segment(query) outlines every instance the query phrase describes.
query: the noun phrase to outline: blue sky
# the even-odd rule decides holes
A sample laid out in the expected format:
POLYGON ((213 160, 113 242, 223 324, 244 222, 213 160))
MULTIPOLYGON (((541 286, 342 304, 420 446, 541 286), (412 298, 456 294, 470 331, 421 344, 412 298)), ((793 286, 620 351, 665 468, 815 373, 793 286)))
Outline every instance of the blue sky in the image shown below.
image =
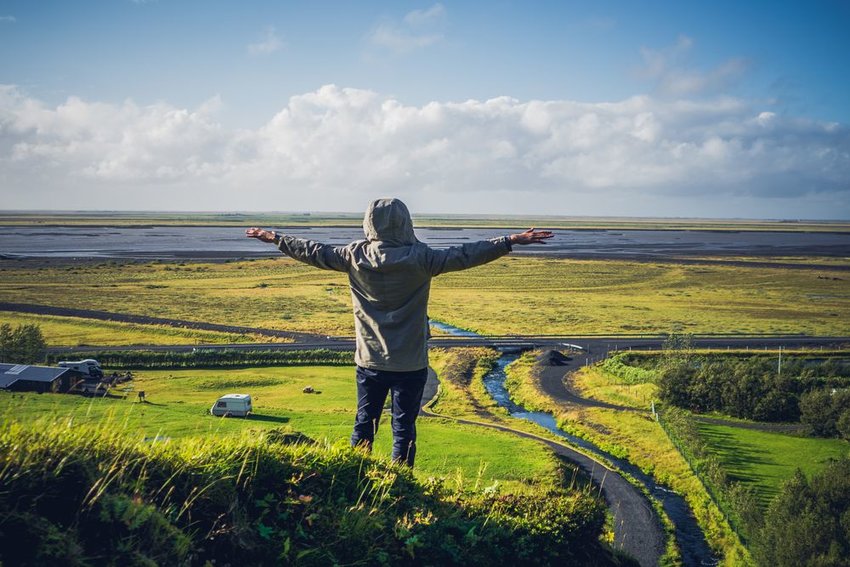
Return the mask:
POLYGON ((144 1, 38 2, 0 0, 0 194, 5 208, 57 208, 223 210, 358 210, 374 196, 398 195, 427 212, 459 212, 668 216, 849 218, 850 214, 850 2, 398 2, 144 1))

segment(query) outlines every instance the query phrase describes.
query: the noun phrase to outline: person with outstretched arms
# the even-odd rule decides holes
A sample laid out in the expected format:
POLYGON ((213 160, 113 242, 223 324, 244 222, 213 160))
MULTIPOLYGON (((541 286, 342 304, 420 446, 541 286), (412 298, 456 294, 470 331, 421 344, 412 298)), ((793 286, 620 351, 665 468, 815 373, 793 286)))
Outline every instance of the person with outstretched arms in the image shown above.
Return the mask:
POLYGON ((509 253, 514 245, 544 244, 554 236, 552 232, 530 229, 524 232, 443 249, 432 248, 416 239, 409 210, 401 200, 391 198, 372 201, 365 214, 363 224, 365 238, 340 248, 259 228, 248 228, 245 236, 274 244, 287 256, 318 268, 348 273, 354 315, 356 338, 357 409, 351 444, 371 449, 387 394, 391 395, 392 409, 393 459, 413 467, 416 451, 416 421, 428 372, 428 322, 427 309, 431 279, 443 273, 467 269, 493 261, 509 253))

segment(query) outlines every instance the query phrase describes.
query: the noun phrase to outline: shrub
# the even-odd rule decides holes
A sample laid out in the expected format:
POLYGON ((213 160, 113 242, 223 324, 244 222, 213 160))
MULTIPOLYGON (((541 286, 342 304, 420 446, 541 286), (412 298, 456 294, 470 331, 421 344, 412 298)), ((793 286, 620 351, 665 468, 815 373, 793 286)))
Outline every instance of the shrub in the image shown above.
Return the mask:
POLYGON ((780 493, 768 509, 763 526, 754 545, 754 553, 760 564, 781 567, 850 566, 850 459, 841 459, 830 464, 809 482, 799 470, 783 487, 780 493))
POLYGON ((801 415, 801 421, 809 426, 811 433, 816 436, 825 437, 835 437, 847 432, 850 420, 850 389, 836 390, 828 387, 803 394, 800 401, 801 415))
POLYGON ((46 343, 39 326, 35 324, 25 324, 19 325, 13 329, 8 323, 3 323, 0 327, 0 362, 5 362, 17 364, 35 364, 43 361, 45 356, 46 343))
MULTIPOLYGON (((763 421, 796 421, 801 419, 801 396, 833 384, 846 384, 846 379, 839 374, 847 372, 831 361, 821 362, 789 358, 784 361, 781 374, 775 360, 762 356, 732 357, 705 355, 685 359, 680 356, 659 365, 657 382, 659 397, 667 403, 697 412, 718 411, 735 417, 763 421)), ((827 436, 836 434, 835 423, 843 408, 850 406, 841 405, 833 410, 826 428, 830 433, 816 433, 827 436)), ((826 400, 821 396, 819 402, 810 404, 810 416, 824 410, 816 405, 826 400)), ((818 430, 819 425, 812 428, 818 430)))
MULTIPOLYGON (((103 367, 111 369, 163 369, 229 367, 245 367, 325 364, 326 365, 353 365, 353 351, 334 351, 326 349, 307 350, 247 349, 197 349, 185 352, 169 351, 108 351, 88 353, 87 357, 97 359, 103 367)), ((63 359, 64 354, 55 354, 48 357, 48 361, 54 363, 63 359)))
POLYGON ((602 367, 605 371, 616 377, 620 381, 629 384, 638 384, 655 381, 656 372, 642 368, 631 364, 626 353, 621 353, 608 358, 603 362, 602 367))

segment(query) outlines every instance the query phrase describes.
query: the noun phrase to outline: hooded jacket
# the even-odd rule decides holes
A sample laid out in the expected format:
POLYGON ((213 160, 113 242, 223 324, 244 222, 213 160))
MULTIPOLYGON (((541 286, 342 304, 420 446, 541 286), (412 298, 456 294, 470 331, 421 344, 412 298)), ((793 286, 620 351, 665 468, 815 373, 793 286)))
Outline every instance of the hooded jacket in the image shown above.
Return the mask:
POLYGON ((355 362, 359 366, 376 370, 403 371, 420 370, 428 366, 427 344, 428 328, 427 308, 431 278, 446 272, 466 269, 492 261, 512 251, 507 236, 444 249, 433 249, 416 239, 408 208, 399 199, 379 199, 370 204, 364 216, 363 226, 365 238, 343 247, 335 247, 286 235, 278 235, 275 241, 281 251, 292 258, 320 268, 348 273, 355 320, 356 342, 355 362))

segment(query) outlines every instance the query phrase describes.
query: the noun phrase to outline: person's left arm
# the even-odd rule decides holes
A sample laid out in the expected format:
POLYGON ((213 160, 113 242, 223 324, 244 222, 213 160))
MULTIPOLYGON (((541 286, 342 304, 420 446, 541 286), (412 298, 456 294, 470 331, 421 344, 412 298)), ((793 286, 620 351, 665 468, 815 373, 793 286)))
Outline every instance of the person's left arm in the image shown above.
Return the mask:
POLYGON ((254 238, 263 242, 275 244, 281 252, 297 260, 322 269, 347 272, 349 267, 349 257, 348 250, 343 247, 336 247, 271 231, 258 228, 251 228, 245 231, 247 237, 254 238))
POLYGON ((514 245, 545 244, 547 240, 554 236, 551 231, 539 231, 532 228, 523 232, 493 239, 470 243, 442 250, 428 249, 428 269, 432 276, 436 276, 442 273, 467 269, 487 263, 507 254, 512 251, 514 245))

